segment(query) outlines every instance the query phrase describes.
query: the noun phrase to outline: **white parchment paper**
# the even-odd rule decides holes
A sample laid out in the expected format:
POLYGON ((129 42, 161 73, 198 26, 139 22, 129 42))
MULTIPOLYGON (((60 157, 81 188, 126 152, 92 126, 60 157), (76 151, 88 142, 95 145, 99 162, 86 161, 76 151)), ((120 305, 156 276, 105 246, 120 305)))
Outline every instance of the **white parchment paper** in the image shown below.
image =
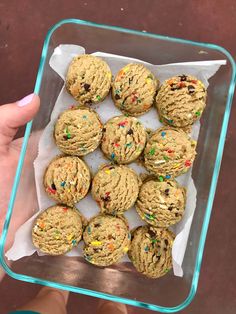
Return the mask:
MULTIPOLYGON (((9 260, 16 260, 24 256, 32 255, 36 250, 31 241, 31 231, 33 223, 39 212, 54 204, 53 200, 49 199, 43 188, 43 178, 44 172, 49 163, 54 157, 60 153, 53 139, 53 131, 54 125, 60 113, 75 103, 74 99, 69 95, 64 86, 58 97, 51 115, 51 119, 41 136, 38 149, 38 156, 34 163, 37 195, 39 207, 39 211, 17 230, 13 247, 5 254, 9 260)), ((131 62, 137 62, 143 64, 152 71, 161 82, 169 77, 182 74, 193 75, 202 81, 207 88, 209 86, 208 79, 216 73, 220 66, 226 64, 226 60, 221 60, 179 63, 163 65, 154 65, 140 60, 99 52, 93 54, 102 57, 109 65, 114 76, 119 69, 131 62)), ((181 221, 172 228, 176 235, 172 251, 174 275, 178 276, 183 276, 182 263, 186 247, 193 216, 196 206, 196 200, 197 192, 191 176, 191 170, 189 172, 177 178, 178 182, 187 188, 187 200, 185 213, 181 221)), ((53 70, 64 80, 65 78, 68 66, 74 56, 86 53, 83 47, 75 45, 60 45, 54 51, 49 63, 53 70)), ((110 95, 101 103, 92 106, 99 114, 103 123, 112 117, 122 114, 114 105, 110 95)), ((76 206, 86 218, 90 218, 99 212, 98 206, 89 193, 84 199, 79 202, 76 206)), ((109 162, 104 157, 99 148, 96 151, 84 157, 91 170, 92 174, 95 174, 101 164, 109 162)), ((154 129, 161 127, 157 114, 156 108, 152 108, 152 110, 138 118, 143 124, 146 127, 154 129)), ((145 224, 139 217, 134 208, 124 213, 129 222, 130 229, 145 224)), ((74 248, 66 256, 82 256, 82 249, 83 243, 81 242, 78 247, 74 248)), ((200 128, 200 123, 196 122, 192 131, 192 137, 197 140, 200 128)), ((139 173, 146 173, 145 169, 141 166, 134 163, 129 166, 139 173)), ((126 255, 121 261, 129 261, 126 255)))

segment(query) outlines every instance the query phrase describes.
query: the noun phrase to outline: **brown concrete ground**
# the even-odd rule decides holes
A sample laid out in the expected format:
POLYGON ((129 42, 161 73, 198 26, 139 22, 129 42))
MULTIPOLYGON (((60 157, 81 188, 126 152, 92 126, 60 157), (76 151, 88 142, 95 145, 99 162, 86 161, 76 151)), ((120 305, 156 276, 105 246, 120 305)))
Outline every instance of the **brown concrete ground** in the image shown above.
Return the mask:
MULTIPOLYGON (((36 75, 44 37, 49 27, 61 19, 74 17, 101 23, 115 25, 167 35, 200 41, 216 43, 228 49, 235 58, 236 54, 236 0, 195 0, 191 1, 181 0, 170 1, 146 0, 121 1, 109 0, 48 0, 35 1, 25 0, 0 0, 0 65, 1 73, 0 96, 0 103, 16 100, 32 91, 36 75)), ((219 181, 210 225, 205 250, 198 291, 193 303, 181 313, 200 314, 231 314, 236 313, 236 273, 235 269, 236 249, 236 230, 235 226, 236 218, 235 203, 236 183, 235 179, 236 175, 236 101, 234 100, 219 181)), ((35 295, 39 288, 35 285, 19 282, 7 277, 0 285, 0 313, 3 314, 28 300, 35 295)), ((94 313, 94 308, 97 303, 96 299, 75 294, 70 294, 68 313, 73 314, 94 313)), ((129 307, 130 313, 140 314, 149 313, 149 311, 129 307)))

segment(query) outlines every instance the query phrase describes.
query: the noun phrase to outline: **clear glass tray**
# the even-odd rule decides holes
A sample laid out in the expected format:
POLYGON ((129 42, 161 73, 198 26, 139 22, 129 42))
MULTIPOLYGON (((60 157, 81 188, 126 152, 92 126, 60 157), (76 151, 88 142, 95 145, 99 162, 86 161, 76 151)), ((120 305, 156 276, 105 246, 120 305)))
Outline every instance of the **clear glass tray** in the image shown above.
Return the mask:
MULTIPOLYGON (((12 277, 19 280, 30 282, 115 301, 165 313, 170 313, 179 311, 188 305, 192 300, 196 292, 204 247, 221 161, 235 84, 235 63, 230 54, 220 46, 195 42, 109 26, 73 19, 60 21, 49 30, 44 43, 34 92, 40 95, 41 101, 40 110, 34 121, 27 124, 19 162, 13 186, 5 223, 0 243, 0 262, 7 273, 12 277), (24 164, 25 155, 37 156, 38 136, 29 136, 33 132, 43 129, 48 124, 51 112, 63 83, 62 79, 51 69, 48 63, 53 51, 59 44, 77 44, 85 47, 87 53, 101 51, 141 59, 154 64, 161 64, 192 61, 223 59, 227 59, 227 65, 221 67, 217 73, 210 79, 210 85, 208 89, 208 104, 203 116, 197 149, 198 154, 193 167, 193 177, 198 192, 197 197, 197 206, 193 220, 183 264, 184 277, 176 277, 171 273, 157 280, 148 279, 134 271, 130 264, 110 267, 104 269, 95 267, 78 258, 39 256, 35 254, 11 265, 5 258, 5 243, 8 237, 8 231, 16 219, 15 207, 19 205, 19 197, 22 181, 22 170, 26 170, 30 180, 34 186, 33 166, 24 164)), ((32 196, 30 192, 25 197, 26 204, 32 196)))

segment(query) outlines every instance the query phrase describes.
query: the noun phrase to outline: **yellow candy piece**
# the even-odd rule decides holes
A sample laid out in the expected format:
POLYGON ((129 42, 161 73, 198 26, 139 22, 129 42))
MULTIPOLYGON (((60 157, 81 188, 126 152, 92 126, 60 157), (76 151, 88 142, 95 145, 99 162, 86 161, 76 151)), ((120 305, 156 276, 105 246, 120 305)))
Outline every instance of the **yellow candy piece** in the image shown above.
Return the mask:
POLYGON ((91 245, 95 246, 99 246, 103 243, 100 241, 93 241, 92 240, 91 245))
POLYGON ((70 242, 74 236, 72 235, 74 234, 71 234, 67 236, 67 240, 70 242))
POLYGON ((126 73, 129 71, 130 67, 127 66, 123 68, 123 71, 126 73))
POLYGON ((204 84, 199 80, 198 81, 199 85, 204 88, 205 88, 204 84))
POLYGON ((110 174, 110 170, 105 170, 105 173, 110 174))
POLYGON ((145 80, 147 84, 151 83, 152 81, 152 79, 150 78, 146 78, 146 80, 145 80))
POLYGON ((107 72, 107 77, 110 78, 111 78, 112 75, 111 72, 107 72))
POLYGON ((177 163, 173 165, 174 170, 175 169, 180 167, 180 163, 177 163))
POLYGON ((126 253, 128 252, 129 248, 128 247, 124 247, 123 251, 126 253))

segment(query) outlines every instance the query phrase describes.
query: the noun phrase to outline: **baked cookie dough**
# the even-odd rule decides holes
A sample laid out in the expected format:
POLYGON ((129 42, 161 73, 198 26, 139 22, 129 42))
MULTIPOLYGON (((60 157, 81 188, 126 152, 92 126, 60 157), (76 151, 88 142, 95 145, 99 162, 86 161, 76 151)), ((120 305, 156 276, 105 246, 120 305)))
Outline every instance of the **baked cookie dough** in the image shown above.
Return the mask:
POLYGON ((180 221, 183 215, 185 209, 186 199, 186 192, 185 188, 181 187, 175 180, 169 180, 161 182, 157 179, 151 179, 145 182, 144 182, 140 189, 139 195, 136 204, 136 209, 141 218, 149 224, 158 227, 168 227, 175 224, 180 221))
POLYGON ((114 117, 107 121, 107 122, 104 126, 104 131, 102 141, 101 148, 106 157, 115 162, 119 164, 126 164, 130 163, 138 158, 142 152, 145 146, 146 142, 146 132, 142 124, 136 118, 132 117, 128 117, 121 115, 123 116, 114 117))
POLYGON ((168 179, 176 177, 188 171, 192 164, 195 158, 196 152, 196 141, 192 140, 183 130, 169 127, 163 127, 155 131, 148 141, 144 153, 144 166, 153 174, 159 176, 159 180, 168 179))
POLYGON ((109 215, 99 215, 91 219, 84 232, 83 237, 85 244, 83 252, 86 260, 91 263, 98 266, 108 266, 113 264, 119 261, 127 252, 129 250, 131 237, 129 231, 128 225, 124 217, 122 216, 117 217, 109 215))
POLYGON ((91 55, 86 54, 74 57, 72 61, 69 66, 66 78, 66 88, 69 93, 81 104, 87 104, 98 103, 104 100, 108 94, 111 86, 112 74, 110 69, 108 65, 105 61, 98 57, 91 55))
POLYGON ((179 76, 175 76, 165 81, 161 86, 156 97, 156 103, 160 118, 164 122, 172 126, 176 127, 185 128, 191 126, 194 122, 200 118, 204 109, 206 105, 206 97, 207 93, 205 88, 202 82, 195 77, 188 75, 181 75, 179 76))
POLYGON ((132 238, 130 250, 128 251, 128 255, 137 271, 150 278, 157 278, 162 276, 166 274, 172 267, 172 247, 174 239, 174 234, 170 231, 166 229, 160 228, 156 228, 149 226, 140 226, 132 232, 132 238))
POLYGON ((121 165, 106 165, 99 170, 95 176, 92 182, 92 187, 91 192, 93 197, 98 204, 102 213, 106 213, 116 215, 121 214, 133 206, 138 196, 139 190, 140 181, 138 175, 131 169, 125 166, 121 165))
POLYGON ((59 117, 55 125, 54 132, 54 136, 56 144, 61 151, 66 154, 70 155, 83 156, 94 151, 99 145, 102 137, 102 130, 103 126, 97 113, 91 109, 84 107, 76 107, 71 109, 64 111, 59 117))
POLYGON ((132 115, 136 116, 141 115, 148 111, 151 107, 154 101, 155 96, 156 92, 159 82, 149 70, 141 64, 131 64, 133 63, 127 65, 120 70, 116 76, 112 85, 112 97, 116 106, 123 112, 132 115))
POLYGON ((83 228, 81 216, 79 212, 76 208, 67 207, 62 205, 57 205, 50 207, 41 213, 40 213, 35 222, 32 231, 32 239, 34 246, 42 252, 51 255, 60 255, 64 254, 69 251, 75 246, 77 246, 82 237, 83 228))
POLYGON ((54 200, 63 204, 72 205, 76 203, 86 196, 89 189, 90 183, 90 172, 87 166, 79 157, 65 156, 61 156, 53 159, 47 168, 45 172, 43 181, 45 190, 48 195, 54 200))

